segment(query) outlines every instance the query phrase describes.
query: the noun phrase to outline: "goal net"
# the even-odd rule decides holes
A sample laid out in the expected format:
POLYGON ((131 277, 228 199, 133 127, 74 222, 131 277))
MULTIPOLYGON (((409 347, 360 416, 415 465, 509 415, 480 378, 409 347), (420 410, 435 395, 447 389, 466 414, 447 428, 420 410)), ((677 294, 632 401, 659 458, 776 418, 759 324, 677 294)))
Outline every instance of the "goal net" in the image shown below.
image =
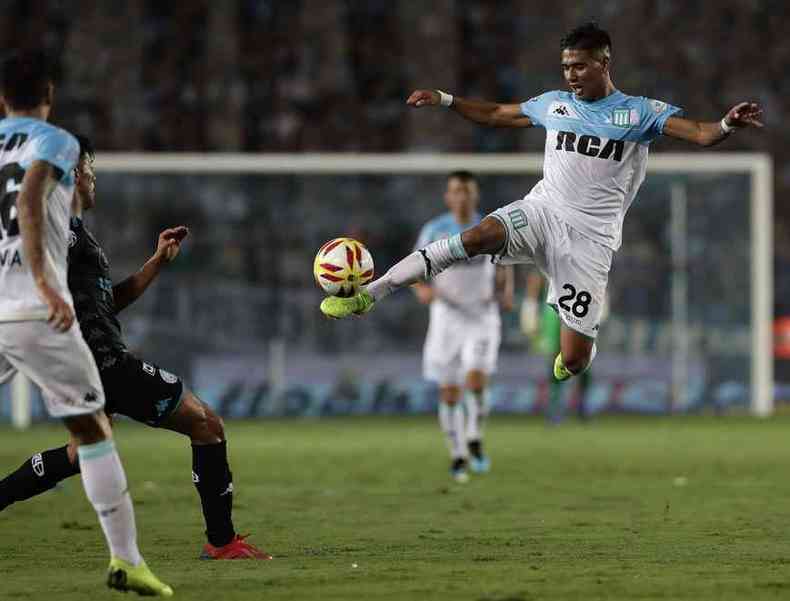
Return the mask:
MULTIPOLYGON (((431 411, 436 390, 422 379, 420 357, 428 313, 407 291, 392 296, 364 319, 336 322, 323 319, 317 309, 321 296, 312 279, 312 255, 326 239, 342 235, 354 236, 368 244, 380 273, 411 249, 422 223, 443 211, 444 174, 466 168, 480 175, 483 214, 523 196, 540 177, 542 154, 441 155, 401 154, 388 155, 102 154, 98 158, 98 206, 86 219, 109 255, 115 282, 138 269, 152 250, 159 230, 183 222, 193 232, 178 258, 140 300, 121 315, 131 352, 181 375, 225 416, 310 415, 431 411)), ((591 387, 584 397, 586 410, 662 413, 743 408, 763 416, 772 412, 772 168, 769 156, 750 153, 653 154, 648 162, 648 176, 626 219, 623 246, 615 258, 609 289, 609 316, 601 328, 591 387)), ((520 331, 517 310, 503 317, 503 346, 491 396, 496 412, 540 412, 547 403, 548 361, 520 331)), ((38 392, 22 380, 0 388, 0 420, 14 418, 19 426, 45 416, 38 392)), ((564 401, 571 408, 581 401, 575 386, 565 386, 564 401)), ((523 294, 526 268, 517 268, 517 307, 523 294)))

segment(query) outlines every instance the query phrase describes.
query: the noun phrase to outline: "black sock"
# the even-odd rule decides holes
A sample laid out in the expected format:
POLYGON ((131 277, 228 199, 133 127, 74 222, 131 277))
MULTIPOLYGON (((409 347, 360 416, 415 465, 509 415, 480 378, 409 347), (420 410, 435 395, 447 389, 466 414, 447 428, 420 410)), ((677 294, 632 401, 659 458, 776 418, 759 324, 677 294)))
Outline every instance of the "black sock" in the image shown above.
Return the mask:
POLYGON ((0 511, 15 502, 26 500, 42 493, 52 488, 59 482, 80 472, 79 464, 72 465, 68 458, 67 445, 59 448, 48 450, 33 456, 24 463, 14 472, 0 482, 0 511))
POLYGON ((226 441, 217 444, 192 446, 193 464, 193 481, 200 496, 206 527, 206 533, 209 543, 216 547, 220 547, 229 543, 236 536, 232 521, 232 496, 233 491, 232 476, 227 459, 226 441))
POLYGON ((482 448, 482 441, 480 440, 468 441, 468 448, 471 455, 477 459, 482 459, 483 455, 482 448))

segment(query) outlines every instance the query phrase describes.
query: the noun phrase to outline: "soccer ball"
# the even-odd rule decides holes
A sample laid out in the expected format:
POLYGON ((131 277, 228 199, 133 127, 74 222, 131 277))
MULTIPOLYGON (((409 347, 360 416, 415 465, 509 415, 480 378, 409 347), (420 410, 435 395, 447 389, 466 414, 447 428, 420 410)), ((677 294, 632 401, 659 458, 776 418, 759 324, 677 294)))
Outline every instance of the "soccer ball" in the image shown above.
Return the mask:
POLYGON ((374 264, 371 254, 363 244, 351 238, 336 238, 325 243, 319 250, 314 261, 314 276, 317 283, 324 292, 331 296, 347 297, 355 295, 361 287, 373 280, 374 270, 374 264))

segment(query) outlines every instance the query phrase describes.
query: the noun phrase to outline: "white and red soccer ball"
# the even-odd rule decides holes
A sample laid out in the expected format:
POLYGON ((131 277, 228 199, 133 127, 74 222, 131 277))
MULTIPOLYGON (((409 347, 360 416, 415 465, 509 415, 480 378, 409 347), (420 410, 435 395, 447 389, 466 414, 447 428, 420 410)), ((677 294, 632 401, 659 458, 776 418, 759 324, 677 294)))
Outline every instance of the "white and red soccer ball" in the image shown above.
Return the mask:
POLYGON ((314 261, 314 276, 317 283, 324 292, 331 296, 347 297, 352 296, 358 292, 361 286, 368 284, 374 277, 374 264, 371 254, 363 244, 351 238, 343 237, 328 241, 319 250, 314 261))

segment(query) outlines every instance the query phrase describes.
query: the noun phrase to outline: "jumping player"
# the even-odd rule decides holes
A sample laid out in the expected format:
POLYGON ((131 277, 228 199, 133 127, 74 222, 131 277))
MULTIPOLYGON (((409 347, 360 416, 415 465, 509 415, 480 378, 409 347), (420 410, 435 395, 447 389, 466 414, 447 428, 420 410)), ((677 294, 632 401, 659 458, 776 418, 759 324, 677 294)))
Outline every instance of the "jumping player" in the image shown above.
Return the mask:
MULTIPOLYGON (((96 203, 93 147, 87 138, 77 136, 79 143, 79 160, 75 171, 76 183, 73 200, 68 256, 68 285, 74 299, 77 318, 98 366, 107 399, 105 410, 108 415, 118 413, 151 426, 167 429, 188 436, 192 445, 192 478, 201 499, 208 540, 201 554, 202 559, 272 559, 269 555, 259 550, 236 534, 231 517, 233 493, 232 475, 228 464, 225 434, 222 420, 174 375, 131 354, 124 343, 116 314, 138 299, 159 274, 163 266, 175 258, 188 231, 184 226, 165 230, 160 235, 155 253, 138 272, 113 287, 106 255, 82 219, 83 212, 94 208, 96 203)), ((36 454, 0 483, 0 510, 17 501, 25 500, 48 490, 64 479, 80 472, 83 463, 75 453, 76 441, 73 437, 67 445, 36 454)))
POLYGON ((174 592, 148 569, 138 549, 134 511, 124 471, 112 438, 109 422, 103 411, 105 398, 97 367, 74 316, 73 301, 67 285, 68 228, 74 184, 74 171, 79 155, 78 141, 70 133, 46 123, 52 106, 54 87, 48 62, 42 53, 28 52, 13 54, 3 62, 0 83, 6 118, 0 121, 0 382, 5 382, 21 371, 41 389, 48 412, 65 423, 82 466, 82 479, 87 497, 97 513, 111 553, 107 585, 122 591, 132 590, 145 595, 172 596, 174 592))
MULTIPOLYGON (((478 257, 465 263, 456 265, 439 275, 430 284, 419 282, 413 286, 420 303, 430 304, 430 323, 423 352, 423 367, 425 378, 439 384, 439 423, 446 437, 451 456, 451 475, 460 484, 468 480, 467 465, 477 474, 490 470, 490 460, 483 450, 483 424, 489 410, 487 395, 488 378, 495 371, 500 343, 500 319, 498 303, 506 310, 511 310, 513 302, 513 267, 497 267, 483 257, 478 257)), ((452 236, 481 221, 476 209, 479 201, 479 187, 475 176, 466 170, 449 173, 444 199, 449 211, 425 224, 416 243, 418 249, 434 241, 452 236)))
POLYGON ((547 130, 543 177, 525 197, 492 213, 476 226, 450 238, 439 240, 407 256, 356 296, 348 298, 327 297, 320 306, 325 315, 338 319, 369 311, 376 302, 400 288, 433 277, 454 264, 484 253, 503 263, 535 263, 550 283, 546 302, 556 306, 562 321, 560 349, 554 364, 554 376, 561 381, 587 370, 596 353, 595 343, 613 254, 620 247, 623 218, 645 177, 649 143, 661 134, 703 146, 717 145, 742 127, 762 127, 760 107, 748 101, 732 107, 720 121, 700 122, 679 117, 680 109, 663 102, 625 94, 615 88, 611 76, 611 40, 609 34, 591 22, 573 30, 561 40, 561 67, 570 92, 549 91, 517 105, 462 99, 438 90, 416 90, 406 102, 416 108, 431 106, 449 107, 467 119, 484 125, 517 128, 540 126, 547 130))

